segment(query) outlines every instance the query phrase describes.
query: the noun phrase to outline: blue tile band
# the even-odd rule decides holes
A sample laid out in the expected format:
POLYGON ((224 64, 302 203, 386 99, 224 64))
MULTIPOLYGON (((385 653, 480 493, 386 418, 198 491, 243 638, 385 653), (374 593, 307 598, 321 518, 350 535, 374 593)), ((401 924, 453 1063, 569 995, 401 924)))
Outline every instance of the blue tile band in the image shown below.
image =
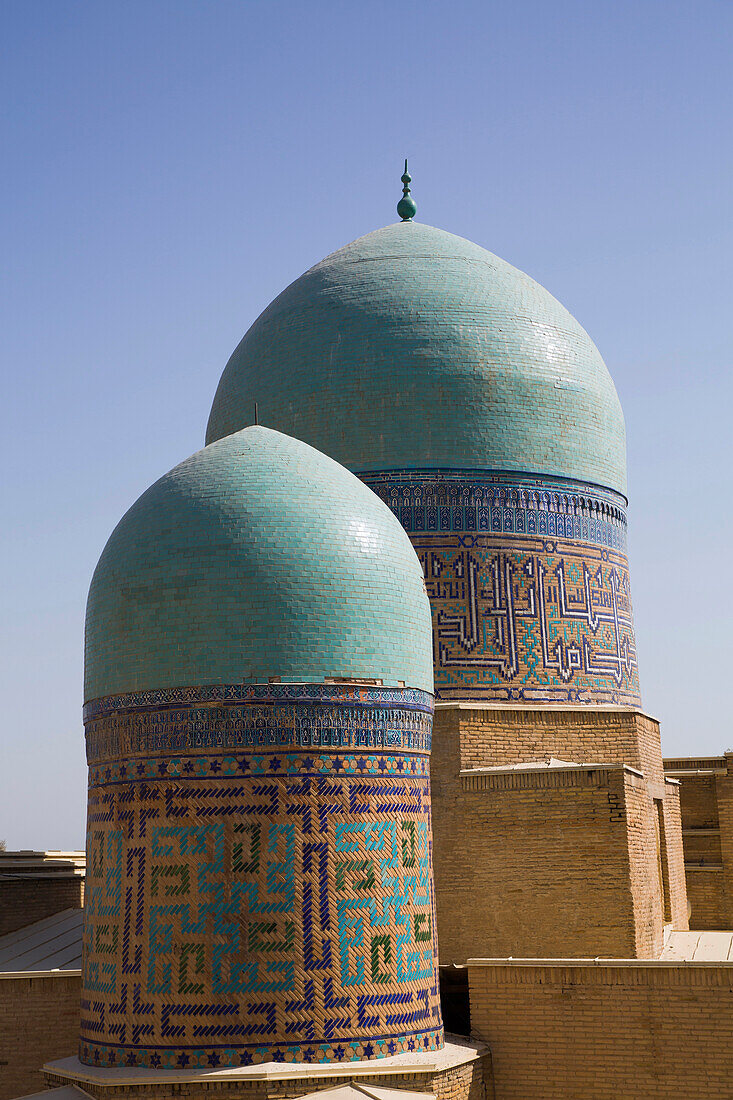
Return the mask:
POLYGON ((90 765, 101 761, 124 759, 139 753, 176 753, 216 749, 235 752, 301 748, 330 750, 350 748, 360 750, 389 749, 430 752, 433 705, 433 697, 419 690, 376 689, 343 685, 273 685, 222 685, 132 693, 94 701, 85 707, 87 758, 90 765))

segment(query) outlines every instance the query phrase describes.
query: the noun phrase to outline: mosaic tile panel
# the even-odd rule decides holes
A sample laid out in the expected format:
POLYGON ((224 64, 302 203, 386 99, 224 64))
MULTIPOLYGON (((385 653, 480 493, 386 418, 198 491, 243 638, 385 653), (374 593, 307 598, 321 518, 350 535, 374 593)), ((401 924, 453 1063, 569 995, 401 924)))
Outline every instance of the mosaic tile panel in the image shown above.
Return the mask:
POLYGON ((142 702, 140 693, 97 701, 88 708, 87 731, 90 760, 87 871, 80 1058, 87 1064, 168 1068, 248 1065, 265 1061, 320 1062, 368 1059, 443 1045, 437 979, 429 778, 430 696, 413 692, 267 685, 233 690, 228 705, 213 690, 197 688, 186 703, 172 699, 172 690, 142 702))
POLYGON ((498 473, 479 476, 474 472, 399 471, 388 474, 363 474, 364 479, 402 521, 421 560, 432 610, 436 698, 541 703, 581 703, 641 705, 626 546, 625 499, 610 491, 561 480, 498 473))

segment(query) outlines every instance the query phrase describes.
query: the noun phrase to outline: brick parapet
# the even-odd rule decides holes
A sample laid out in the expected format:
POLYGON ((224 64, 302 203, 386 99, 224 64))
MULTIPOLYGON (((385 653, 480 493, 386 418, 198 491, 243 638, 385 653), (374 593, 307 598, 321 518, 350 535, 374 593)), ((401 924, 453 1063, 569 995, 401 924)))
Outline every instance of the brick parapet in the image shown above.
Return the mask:
POLYGON ((644 772, 648 781, 660 787, 659 797, 664 796, 661 787, 664 781, 659 724, 655 719, 634 708, 616 707, 529 707, 514 705, 490 705, 474 703, 440 703, 436 705, 436 729, 443 724, 443 715, 454 714, 460 729, 461 745, 461 765, 462 769, 528 762, 550 756, 579 763, 621 763, 644 772))
MULTIPOLYGON (((678 988, 715 988, 733 992, 733 961, 714 960, 697 962, 653 959, 611 959, 598 957, 594 958, 500 959, 467 959, 471 995, 481 982, 487 985, 529 985, 556 986, 565 989, 571 986, 605 988, 611 986, 627 988, 637 987, 663 989, 678 988), (480 979, 475 976, 478 971, 484 972, 480 979)), ((474 1033, 478 1030, 473 1024, 474 1033)))
POLYGON ((0 877, 0 936, 11 932, 70 908, 82 908, 84 903, 84 876, 71 874, 40 874, 36 877, 0 877))
POLYGON ((80 972, 70 974, 5 974, 0 979, 0 1100, 7 1100, 39 1091, 44 1087, 43 1064, 49 1060, 71 1056, 77 1048, 80 1013, 80 972))
POLYGON ((728 1100, 733 1062, 733 1017, 729 1008, 733 985, 733 963, 676 963, 647 960, 494 959, 468 961, 473 1034, 491 1045, 497 1095, 504 1100, 523 1100, 536 1095, 545 1100, 615 1100, 619 1097, 642 1097, 646 1100, 667 1100, 669 1096, 703 1097, 707 1100, 728 1100))
POLYGON ((437 704, 434 728, 433 773, 434 851, 441 964, 462 963, 470 955, 605 955, 650 958, 661 953, 665 922, 682 929, 688 926, 677 784, 663 778, 657 722, 639 712, 622 708, 537 708, 461 703, 437 704), (584 763, 582 767, 542 766, 550 758, 584 763), (639 764, 649 763, 652 781, 639 764))

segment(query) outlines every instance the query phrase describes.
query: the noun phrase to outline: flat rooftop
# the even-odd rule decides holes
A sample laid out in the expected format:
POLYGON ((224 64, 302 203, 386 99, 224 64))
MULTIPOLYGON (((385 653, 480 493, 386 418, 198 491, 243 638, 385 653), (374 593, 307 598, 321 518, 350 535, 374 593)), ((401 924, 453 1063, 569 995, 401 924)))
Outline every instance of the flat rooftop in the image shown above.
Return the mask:
POLYGON ((51 850, 47 851, 20 850, 16 851, 0 851, 0 879, 44 878, 48 876, 61 877, 85 874, 86 856, 85 851, 69 851, 51 850))
POLYGON ((733 931, 672 931, 669 935, 661 956, 662 961, 699 962, 733 962, 733 931))
POLYGON ((24 973, 46 973, 50 972, 79 973, 81 969, 83 918, 83 909, 69 909, 6 934, 0 937, 0 977, 24 973))

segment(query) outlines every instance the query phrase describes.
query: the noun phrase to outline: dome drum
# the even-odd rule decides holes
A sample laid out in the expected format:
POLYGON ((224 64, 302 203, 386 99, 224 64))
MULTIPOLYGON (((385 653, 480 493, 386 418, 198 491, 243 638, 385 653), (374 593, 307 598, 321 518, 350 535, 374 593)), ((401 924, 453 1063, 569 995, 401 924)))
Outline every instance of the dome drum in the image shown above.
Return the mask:
POLYGON ((136 693, 108 698, 87 708, 87 742, 90 768, 88 856, 80 1059, 86 1064, 164 1069, 230 1067, 276 1061, 296 1063, 358 1061, 442 1046, 431 855, 429 761, 432 697, 423 691, 306 684, 274 684, 136 693))

